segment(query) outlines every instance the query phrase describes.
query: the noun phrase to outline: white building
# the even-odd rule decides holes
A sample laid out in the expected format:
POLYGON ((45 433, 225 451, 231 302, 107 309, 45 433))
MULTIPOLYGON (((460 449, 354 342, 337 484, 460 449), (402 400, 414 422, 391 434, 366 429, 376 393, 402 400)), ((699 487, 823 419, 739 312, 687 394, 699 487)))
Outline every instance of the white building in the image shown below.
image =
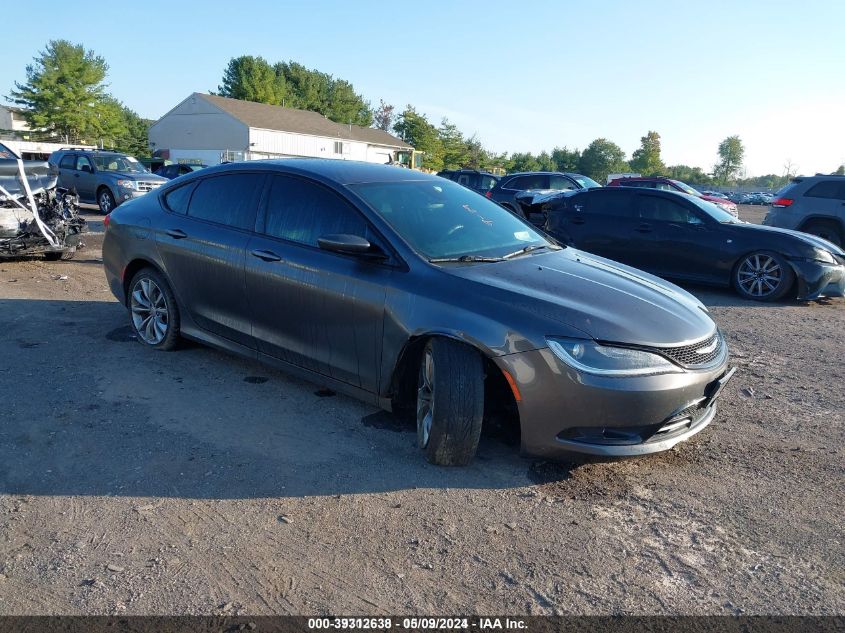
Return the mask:
POLYGON ((176 162, 195 162, 213 165, 225 161, 291 157, 315 157, 385 163, 393 161, 397 151, 413 149, 407 143, 382 130, 335 123, 319 113, 198 93, 194 93, 150 126, 149 139, 155 157, 176 162))

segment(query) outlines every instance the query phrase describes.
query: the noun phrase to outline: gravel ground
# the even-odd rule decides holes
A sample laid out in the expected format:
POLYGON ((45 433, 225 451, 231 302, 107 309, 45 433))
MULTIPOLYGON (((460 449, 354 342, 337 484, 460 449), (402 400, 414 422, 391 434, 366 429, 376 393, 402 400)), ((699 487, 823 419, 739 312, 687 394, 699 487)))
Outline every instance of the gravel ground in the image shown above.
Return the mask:
MULTIPOLYGON (((842 539, 845 304, 843 300, 765 305, 744 301, 726 291, 690 287, 708 306, 728 337, 739 373, 724 394, 717 420, 701 434, 665 454, 627 460, 550 463, 524 457, 495 435, 484 435, 477 459, 466 469, 445 469, 427 465, 416 448, 413 429, 368 406, 257 364, 194 345, 172 354, 146 351, 131 339, 124 310, 107 291, 100 264, 101 235, 94 234, 74 261, 51 263, 36 260, 0 262, 0 605, 0 614, 322 614, 334 613, 687 614, 845 614, 845 559, 842 539)), ((740 217, 758 222, 766 208, 743 208, 740 217)))

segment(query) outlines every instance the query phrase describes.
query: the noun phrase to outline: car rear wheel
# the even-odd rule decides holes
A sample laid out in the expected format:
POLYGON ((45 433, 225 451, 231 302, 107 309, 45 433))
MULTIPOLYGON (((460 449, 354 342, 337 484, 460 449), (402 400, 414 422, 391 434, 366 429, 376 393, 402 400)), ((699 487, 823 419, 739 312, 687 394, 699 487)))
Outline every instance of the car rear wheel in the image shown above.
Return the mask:
POLYGON ((111 212, 116 206, 115 200, 110 190, 106 188, 102 188, 98 193, 97 200, 100 211, 105 215, 111 212))
POLYGON ((739 262, 734 271, 734 287, 741 296, 758 301, 776 301, 783 298, 792 288, 795 276, 792 269, 782 256, 765 250, 747 255, 739 262))
POLYGON ((177 303, 169 285, 161 274, 150 268, 144 268, 133 277, 129 287, 128 305, 130 312, 130 323, 139 341, 149 347, 165 351, 174 349, 179 341, 180 318, 177 303))
POLYGON ((480 437, 484 406, 484 376, 483 359, 477 351, 459 342, 443 338, 433 338, 425 345, 419 369, 416 418, 418 442, 429 462, 439 465, 467 465, 475 455, 480 437))
POLYGON ((835 225, 827 222, 812 222, 802 229, 803 231, 820 237, 841 247, 843 244, 843 240, 842 235, 835 225))

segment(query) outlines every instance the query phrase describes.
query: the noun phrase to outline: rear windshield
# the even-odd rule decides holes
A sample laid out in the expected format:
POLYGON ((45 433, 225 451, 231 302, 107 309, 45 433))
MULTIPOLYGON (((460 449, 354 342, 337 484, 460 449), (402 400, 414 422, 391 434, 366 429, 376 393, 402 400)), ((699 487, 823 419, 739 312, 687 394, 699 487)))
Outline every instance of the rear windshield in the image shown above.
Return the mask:
POLYGON ((786 184, 773 195, 777 198, 782 197, 788 192, 798 185, 802 180, 796 179, 786 184))

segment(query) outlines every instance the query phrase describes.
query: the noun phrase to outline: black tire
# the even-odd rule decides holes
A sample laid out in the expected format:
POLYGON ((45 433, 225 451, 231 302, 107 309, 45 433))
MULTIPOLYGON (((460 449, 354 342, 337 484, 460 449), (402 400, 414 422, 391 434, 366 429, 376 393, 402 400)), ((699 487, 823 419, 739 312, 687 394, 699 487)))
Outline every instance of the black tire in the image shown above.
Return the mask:
POLYGON ((445 338, 432 338, 425 346, 420 362, 418 377, 417 409, 416 413, 418 441, 429 463, 446 466, 459 466, 468 464, 475 455, 480 438, 484 408, 484 368, 482 356, 470 346, 445 338))
POLYGON ((105 187, 101 187, 97 193, 97 203, 101 213, 106 215, 115 209, 116 205, 115 198, 109 189, 105 187))
POLYGON ((172 290, 163 275, 151 268, 144 268, 134 275, 128 287, 126 304, 129 309, 130 326, 141 344, 157 350, 168 351, 175 349, 180 341, 180 315, 179 308, 172 290), (159 326, 162 322, 161 315, 158 309, 162 304, 166 312, 163 332, 159 326), (152 288, 154 287, 160 292, 160 297, 152 288), (144 305, 156 308, 155 315, 153 310, 144 305))
POLYGON ((76 249, 74 248, 67 249, 69 250, 58 252, 48 252, 44 253, 44 259, 47 261, 51 261, 70 260, 74 257, 76 249))
POLYGON ((834 244, 841 247, 843 243, 842 233, 835 224, 830 222, 816 221, 810 221, 802 230, 807 233, 813 234, 834 244))
POLYGON ((785 258, 776 253, 769 251, 757 251, 744 256, 737 263, 733 272, 733 285, 738 294, 747 299, 766 302, 774 302, 783 298, 794 288, 795 274, 785 258))

